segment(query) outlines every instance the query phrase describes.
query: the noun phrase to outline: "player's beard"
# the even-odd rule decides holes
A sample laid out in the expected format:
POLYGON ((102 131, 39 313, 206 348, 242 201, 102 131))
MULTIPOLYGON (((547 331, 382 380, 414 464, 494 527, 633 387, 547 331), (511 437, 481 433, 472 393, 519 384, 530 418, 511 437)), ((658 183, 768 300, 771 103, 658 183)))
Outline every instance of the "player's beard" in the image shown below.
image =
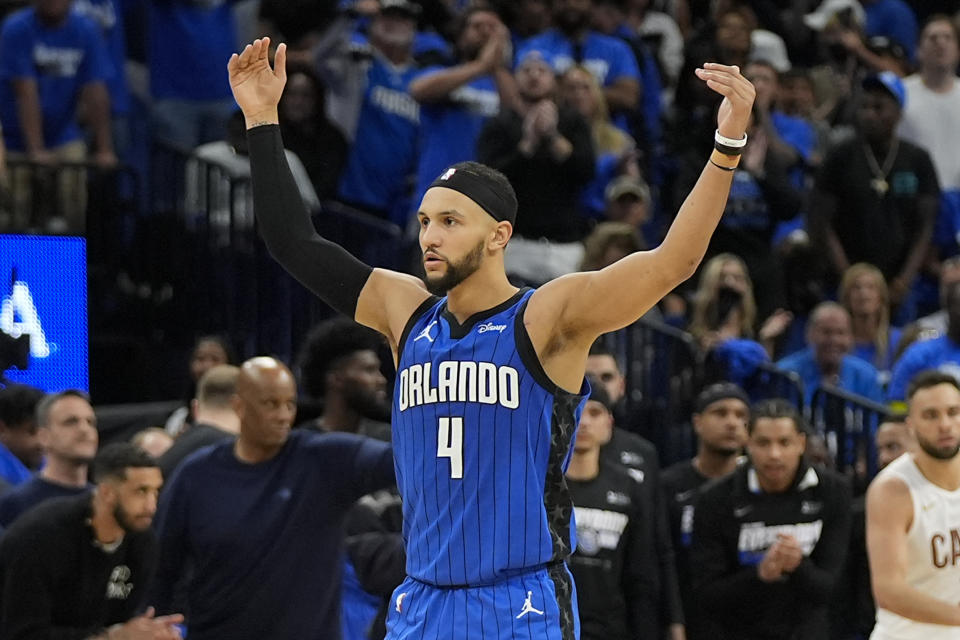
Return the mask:
MULTIPOLYGON (((115 506, 113 512, 114 517, 119 526, 123 529, 125 533, 139 533, 146 529, 143 527, 139 527, 126 509, 118 502, 115 506)), ((146 528, 150 528, 148 523, 146 528)))
POLYGON ((740 455, 743 451, 743 447, 729 447, 727 446, 707 444, 706 447, 714 453, 726 457, 731 457, 740 455))
POLYGON ((350 388, 345 390, 346 398, 348 405, 358 413, 365 418, 382 422, 390 422, 391 416, 391 404, 388 396, 364 389, 350 388))
POLYGON ((945 448, 936 446, 928 440, 917 434, 917 441, 922 450, 933 458, 945 461, 953 459, 960 451, 960 444, 945 448))
POLYGON ((448 261, 445 273, 437 278, 431 279, 428 274, 424 274, 424 281, 428 289, 433 295, 443 296, 450 290, 454 288, 479 269, 483 258, 485 241, 481 241, 458 262, 448 261))

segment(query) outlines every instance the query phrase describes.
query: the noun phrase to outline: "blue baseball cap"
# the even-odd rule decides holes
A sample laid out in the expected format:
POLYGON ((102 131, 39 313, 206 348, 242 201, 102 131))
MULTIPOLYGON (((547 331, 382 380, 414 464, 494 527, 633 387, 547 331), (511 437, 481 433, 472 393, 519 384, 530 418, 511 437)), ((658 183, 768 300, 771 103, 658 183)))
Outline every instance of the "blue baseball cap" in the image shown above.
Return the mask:
POLYGON ((863 81, 862 85, 864 89, 876 88, 880 88, 886 91, 895 98, 901 109, 905 106, 906 98, 906 93, 905 88, 900 78, 894 73, 890 71, 884 71, 879 73, 867 76, 863 81))

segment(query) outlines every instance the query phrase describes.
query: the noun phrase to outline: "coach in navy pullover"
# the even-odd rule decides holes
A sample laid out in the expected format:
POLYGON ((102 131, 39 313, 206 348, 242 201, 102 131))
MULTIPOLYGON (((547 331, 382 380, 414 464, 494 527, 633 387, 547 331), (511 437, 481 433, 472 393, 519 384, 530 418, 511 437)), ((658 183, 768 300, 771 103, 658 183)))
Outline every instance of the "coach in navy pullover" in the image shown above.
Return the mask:
POLYGON ((162 613, 173 608, 174 588, 189 563, 194 568, 185 588, 188 634, 191 640, 224 639, 237 640, 271 638, 340 639, 339 620, 343 516, 361 495, 396 483, 390 445, 350 434, 321 434, 305 431, 289 432, 296 410, 296 391, 292 373, 282 364, 270 358, 255 358, 242 365, 234 405, 242 421, 238 439, 207 447, 190 456, 174 474, 162 496, 156 520, 160 546, 158 569, 150 602, 162 613))

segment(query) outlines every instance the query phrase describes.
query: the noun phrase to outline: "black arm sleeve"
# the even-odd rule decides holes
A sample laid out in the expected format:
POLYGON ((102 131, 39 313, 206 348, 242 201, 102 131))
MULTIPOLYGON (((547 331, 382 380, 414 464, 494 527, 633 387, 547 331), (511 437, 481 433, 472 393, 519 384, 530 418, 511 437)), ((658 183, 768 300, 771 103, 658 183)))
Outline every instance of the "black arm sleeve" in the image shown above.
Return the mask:
POLYGON ((313 226, 309 213, 303 203, 286 159, 278 125, 263 125, 248 130, 248 138, 252 177, 254 209, 261 236, 272 256, 295 278, 333 308, 353 319, 360 293, 372 271, 371 267, 358 260, 341 247, 319 236, 313 226))

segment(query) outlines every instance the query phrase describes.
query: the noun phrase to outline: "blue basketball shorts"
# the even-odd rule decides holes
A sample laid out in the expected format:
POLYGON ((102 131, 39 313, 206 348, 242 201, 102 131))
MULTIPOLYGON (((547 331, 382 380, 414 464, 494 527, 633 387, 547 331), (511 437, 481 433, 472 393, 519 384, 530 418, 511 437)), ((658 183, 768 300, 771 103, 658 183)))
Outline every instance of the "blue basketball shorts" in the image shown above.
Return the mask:
POLYGON ((409 577, 394 591, 387 618, 387 640, 429 639, 486 640, 579 640, 580 630, 575 588, 572 577, 564 563, 507 578, 488 586, 440 587, 424 583, 409 577))

